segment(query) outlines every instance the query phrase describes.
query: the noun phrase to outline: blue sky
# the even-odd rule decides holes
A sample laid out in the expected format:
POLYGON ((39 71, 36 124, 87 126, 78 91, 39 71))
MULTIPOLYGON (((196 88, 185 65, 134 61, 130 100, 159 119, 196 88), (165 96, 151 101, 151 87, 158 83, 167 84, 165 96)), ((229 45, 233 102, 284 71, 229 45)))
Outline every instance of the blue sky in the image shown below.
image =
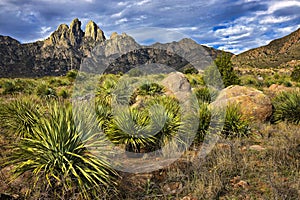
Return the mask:
POLYGON ((268 44, 272 40, 286 35, 300 28, 300 0, 269 0, 265 1, 253 0, 206 0, 202 1, 188 0, 141 0, 143 1, 131 0, 118 1, 86 0, 0 0, 0 35, 8 35, 13 37, 22 42, 29 42, 48 37, 57 27, 61 23, 69 24, 76 17, 82 21, 82 30, 89 20, 95 21, 104 32, 108 38, 112 32, 127 32, 132 35, 140 42, 168 42, 179 39, 182 37, 189 37, 201 44, 230 51, 234 53, 239 53, 252 48, 268 44), (155 38, 148 37, 155 35, 155 38))

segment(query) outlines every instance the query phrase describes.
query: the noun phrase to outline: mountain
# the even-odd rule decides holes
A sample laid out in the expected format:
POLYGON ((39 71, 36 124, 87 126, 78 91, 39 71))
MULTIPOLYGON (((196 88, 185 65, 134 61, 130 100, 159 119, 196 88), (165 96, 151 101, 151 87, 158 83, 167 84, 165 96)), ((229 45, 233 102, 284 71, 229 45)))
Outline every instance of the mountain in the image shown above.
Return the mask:
POLYGON ((58 75, 65 74, 68 70, 76 68, 79 66, 83 57, 88 55, 92 48, 106 39, 103 32, 94 22, 90 21, 86 26, 85 33, 81 29, 81 23, 78 19, 74 19, 70 25, 62 24, 50 36, 50 37, 43 41, 38 41, 33 43, 21 44, 14 39, 7 36, 0 36, 0 77, 33 77, 51 75, 58 75))
POLYGON ((294 32, 284 37, 271 41, 268 45, 249 50, 245 52, 233 57, 232 60, 235 66, 239 68, 246 68, 250 67, 261 68, 267 68, 288 67, 292 67, 296 64, 300 64, 300 28, 294 32))
POLYGON ((183 70, 187 67, 190 67, 191 60, 200 67, 207 63, 207 58, 212 57, 213 60, 222 51, 200 45, 189 39, 184 39, 178 42, 163 44, 157 43, 150 46, 143 46, 139 44, 131 37, 124 33, 122 34, 113 33, 108 40, 97 24, 92 21, 88 22, 84 32, 81 28, 81 23, 78 19, 74 19, 70 25, 62 24, 46 40, 23 44, 8 36, 0 36, 0 77, 28 77, 55 76, 64 75, 68 70, 80 68, 81 63, 85 62, 96 67, 102 64, 107 65, 105 73, 113 73, 126 72, 135 65, 141 65, 149 63, 157 63, 172 66, 177 70, 183 70), (193 61, 193 56, 204 59, 201 61, 193 61), (178 52, 185 52, 185 55, 178 55, 178 52), (105 62, 107 63, 99 63, 99 60, 105 62))

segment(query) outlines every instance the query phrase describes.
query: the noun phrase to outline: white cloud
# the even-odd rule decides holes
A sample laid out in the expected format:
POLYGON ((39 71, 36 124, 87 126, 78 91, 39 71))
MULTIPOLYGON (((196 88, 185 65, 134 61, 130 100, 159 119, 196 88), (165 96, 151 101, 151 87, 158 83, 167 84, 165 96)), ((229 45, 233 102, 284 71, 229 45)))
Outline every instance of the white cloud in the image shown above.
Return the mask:
POLYGON ((149 0, 142 0, 144 1, 140 1, 136 3, 136 5, 141 6, 150 2, 152 1, 149 0))
POLYGON ((218 36, 224 37, 229 36, 243 34, 250 32, 254 31, 253 30, 253 27, 243 26, 245 25, 240 25, 236 24, 238 25, 228 27, 226 28, 216 30, 215 33, 218 36))
POLYGON ((121 19, 116 21, 115 24, 116 25, 118 25, 128 22, 128 19, 127 18, 123 18, 121 19))
POLYGON ((278 28, 277 31, 279 31, 282 35, 286 35, 289 34, 294 31, 300 28, 300 25, 295 25, 297 26, 290 26, 282 28, 278 28))
POLYGON ((295 18, 296 17, 291 17, 287 16, 281 17, 267 16, 260 21, 258 22, 261 24, 269 24, 280 23, 289 21, 295 18))
POLYGON ((123 12, 123 11, 116 13, 112 15, 111 14, 111 18, 118 18, 122 16, 123 12))
POLYGON ((184 27, 172 28, 168 28, 168 30, 173 31, 181 32, 181 31, 185 32, 183 31, 195 31, 199 28, 194 26, 193 26, 191 27, 184 27))
POLYGON ((50 32, 52 28, 53 27, 48 27, 45 26, 41 27, 41 29, 40 33, 43 35, 44 35, 50 32))
POLYGON ((289 7, 300 7, 300 2, 298 1, 288 1, 284 0, 286 1, 278 1, 274 3, 275 2, 272 2, 269 8, 267 13, 270 14, 271 14, 278 10, 289 7))
POLYGON ((129 2, 118 2, 117 5, 120 6, 125 6, 129 4, 129 2))

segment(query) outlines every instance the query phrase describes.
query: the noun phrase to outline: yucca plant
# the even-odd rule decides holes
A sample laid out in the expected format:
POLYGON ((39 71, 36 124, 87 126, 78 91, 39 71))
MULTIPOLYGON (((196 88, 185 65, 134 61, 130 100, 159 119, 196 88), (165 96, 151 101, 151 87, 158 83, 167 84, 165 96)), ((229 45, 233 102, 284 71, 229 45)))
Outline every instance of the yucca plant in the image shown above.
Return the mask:
POLYGON ((272 121, 275 122, 284 121, 295 124, 300 124, 300 90, 294 90, 296 91, 288 92, 283 92, 276 96, 274 100, 273 99, 274 112, 272 117, 272 121))
POLYGON ((221 133, 227 137, 233 138, 234 137, 239 137, 248 136, 250 133, 249 123, 247 119, 242 114, 240 111, 240 107, 238 105, 232 104, 228 104, 226 108, 226 112, 224 124, 223 129, 221 133))
POLYGON ((148 100, 145 104, 145 109, 149 109, 151 118, 152 129, 156 131, 155 138, 155 149, 160 148, 164 145, 164 141, 168 141, 174 137, 178 136, 177 134, 180 129, 183 125, 183 117, 181 111, 180 105, 177 99, 167 96, 159 96, 148 100))
POLYGON ((32 129, 35 127, 42 115, 38 101, 36 99, 28 98, 22 98, 24 99, 20 99, 7 103, 2 103, 1 107, 0 108, 0 121, 5 129, 9 131, 10 133, 15 135, 19 137, 26 137, 31 135, 33 131, 32 129))
POLYGON ((197 142, 203 141, 204 138, 207 132, 210 125, 210 123, 212 115, 211 111, 209 107, 209 104, 205 102, 199 102, 199 124, 197 132, 196 141, 197 142))
POLYGON ((144 112, 139 111, 135 108, 119 107, 110 122, 107 129, 105 131, 108 137, 113 143, 118 144, 124 144, 127 151, 136 153, 140 153, 141 149, 153 143, 154 143, 154 136, 150 135, 149 116, 144 112))
MULTIPOLYGON (((105 139, 101 133, 97 132, 97 128, 88 123, 84 123, 84 121, 88 122, 94 120, 94 115, 86 113, 83 121, 79 116, 74 114, 70 105, 53 104, 49 108, 47 117, 38 118, 38 123, 32 128, 29 137, 25 137, 13 145, 11 154, 7 159, 6 165, 13 165, 13 179, 26 172, 31 173, 32 183, 31 193, 39 189, 48 193, 48 197, 68 199, 73 198, 94 199, 103 197, 106 188, 114 186, 114 177, 116 173, 110 166, 106 158, 103 145, 105 139), (97 149, 97 154, 92 153, 91 149, 97 149)), ((86 112, 82 109, 75 112, 86 112)))
POLYGON ((156 83, 144 83, 144 84, 140 86, 137 90, 137 94, 142 96, 151 95, 149 96, 159 95, 163 93, 164 91, 164 87, 156 83))
POLYGON ((99 104, 106 106, 111 106, 113 96, 113 92, 117 85, 117 77, 112 75, 105 75, 100 78, 100 84, 98 88, 97 86, 96 99, 96 103, 99 104))
POLYGON ((193 92, 197 98, 199 102, 205 102, 210 103, 215 100, 218 94, 218 91, 211 88, 205 87, 198 87, 193 90, 193 92))

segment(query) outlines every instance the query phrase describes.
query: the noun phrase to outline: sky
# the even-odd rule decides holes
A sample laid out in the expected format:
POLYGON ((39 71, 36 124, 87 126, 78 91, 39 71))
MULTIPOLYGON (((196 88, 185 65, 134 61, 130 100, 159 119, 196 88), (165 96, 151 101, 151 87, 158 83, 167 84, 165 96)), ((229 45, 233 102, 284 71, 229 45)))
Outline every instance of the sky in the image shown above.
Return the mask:
POLYGON ((74 18, 78 18, 82 23, 82 29, 84 30, 85 24, 90 20, 95 21, 109 39, 111 32, 116 32, 120 33, 125 32, 132 36, 139 42, 143 44, 148 44, 156 42, 170 42, 178 40, 184 37, 190 38, 201 44, 227 51, 237 54, 253 48, 268 44, 271 40, 282 37, 300 28, 300 0, 184 0, 144 0, 140 1, 136 0, 111 1, 95 0, 0 0, 0 35, 7 35, 12 37, 23 43, 30 42, 47 38, 60 24, 64 23, 69 24, 74 18))

